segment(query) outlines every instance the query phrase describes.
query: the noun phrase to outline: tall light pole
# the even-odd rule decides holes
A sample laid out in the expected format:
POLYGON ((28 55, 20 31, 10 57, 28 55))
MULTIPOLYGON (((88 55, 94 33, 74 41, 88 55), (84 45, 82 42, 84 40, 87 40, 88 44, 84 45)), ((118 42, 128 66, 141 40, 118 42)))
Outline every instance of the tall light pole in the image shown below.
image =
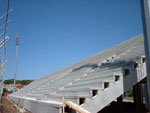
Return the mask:
POLYGON ((144 39, 145 51, 146 59, 147 75, 147 95, 148 99, 147 102, 148 106, 147 106, 150 112, 150 0, 141 0, 141 4, 142 14, 143 23, 144 39))
POLYGON ((19 37, 17 35, 16 40, 16 61, 15 66, 14 79, 14 90, 13 91, 17 90, 16 89, 16 79, 17 69, 18 57, 18 53, 19 41, 19 37))

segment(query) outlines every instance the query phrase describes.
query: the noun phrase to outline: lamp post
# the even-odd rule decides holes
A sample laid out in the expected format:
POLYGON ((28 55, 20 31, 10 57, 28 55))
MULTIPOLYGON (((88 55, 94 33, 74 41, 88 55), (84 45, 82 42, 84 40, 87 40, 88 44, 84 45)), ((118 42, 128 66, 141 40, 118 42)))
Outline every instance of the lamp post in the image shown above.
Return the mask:
POLYGON ((150 0, 141 0, 141 6, 142 14, 143 24, 144 38, 144 42, 145 50, 146 60, 147 76, 147 99, 148 97, 147 102, 148 105, 147 106, 150 112, 150 0))
POLYGON ((16 61, 15 66, 14 79, 14 87, 13 91, 17 90, 16 89, 16 79, 17 69, 18 57, 18 53, 19 41, 19 37, 17 35, 16 40, 16 61))

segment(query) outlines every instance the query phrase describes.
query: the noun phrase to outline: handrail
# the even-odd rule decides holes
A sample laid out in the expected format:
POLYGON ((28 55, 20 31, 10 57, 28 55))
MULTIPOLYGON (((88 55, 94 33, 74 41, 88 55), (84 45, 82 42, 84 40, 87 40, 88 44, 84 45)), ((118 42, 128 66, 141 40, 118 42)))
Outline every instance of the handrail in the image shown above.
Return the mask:
POLYGON ((64 101, 64 105, 65 104, 70 108, 71 108, 80 113, 91 113, 80 106, 70 101, 64 101))

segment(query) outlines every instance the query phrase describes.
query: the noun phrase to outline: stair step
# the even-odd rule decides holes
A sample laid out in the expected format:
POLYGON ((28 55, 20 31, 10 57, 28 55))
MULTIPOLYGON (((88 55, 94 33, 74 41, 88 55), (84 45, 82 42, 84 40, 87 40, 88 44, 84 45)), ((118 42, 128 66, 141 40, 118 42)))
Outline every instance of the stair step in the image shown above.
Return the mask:
POLYGON ((75 91, 75 90, 70 91, 72 90, 68 91, 70 90, 66 91, 67 90, 57 92, 52 94, 44 94, 47 95, 58 96, 62 96, 63 92, 65 97, 72 96, 88 96, 88 97, 92 96, 92 93, 90 89, 88 90, 84 90, 78 91, 80 90, 76 91, 78 90, 75 91))

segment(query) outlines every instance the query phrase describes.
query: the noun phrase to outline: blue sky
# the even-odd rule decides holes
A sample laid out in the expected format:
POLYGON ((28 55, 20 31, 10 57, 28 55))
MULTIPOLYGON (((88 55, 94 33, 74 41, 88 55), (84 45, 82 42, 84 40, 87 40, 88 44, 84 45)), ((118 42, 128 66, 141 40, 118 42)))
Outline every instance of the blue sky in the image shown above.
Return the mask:
POLYGON ((14 73, 15 57, 15 37, 18 32, 20 40, 18 66, 17 79, 37 79, 71 64, 75 63, 94 54, 111 47, 124 41, 129 39, 142 33, 142 25, 140 5, 140 0, 10 0, 10 6, 15 10, 8 16, 12 20, 8 27, 9 27, 8 34, 11 38, 7 45, 7 53, 8 63, 6 67, 7 71, 4 76, 5 79, 13 78, 14 73))

